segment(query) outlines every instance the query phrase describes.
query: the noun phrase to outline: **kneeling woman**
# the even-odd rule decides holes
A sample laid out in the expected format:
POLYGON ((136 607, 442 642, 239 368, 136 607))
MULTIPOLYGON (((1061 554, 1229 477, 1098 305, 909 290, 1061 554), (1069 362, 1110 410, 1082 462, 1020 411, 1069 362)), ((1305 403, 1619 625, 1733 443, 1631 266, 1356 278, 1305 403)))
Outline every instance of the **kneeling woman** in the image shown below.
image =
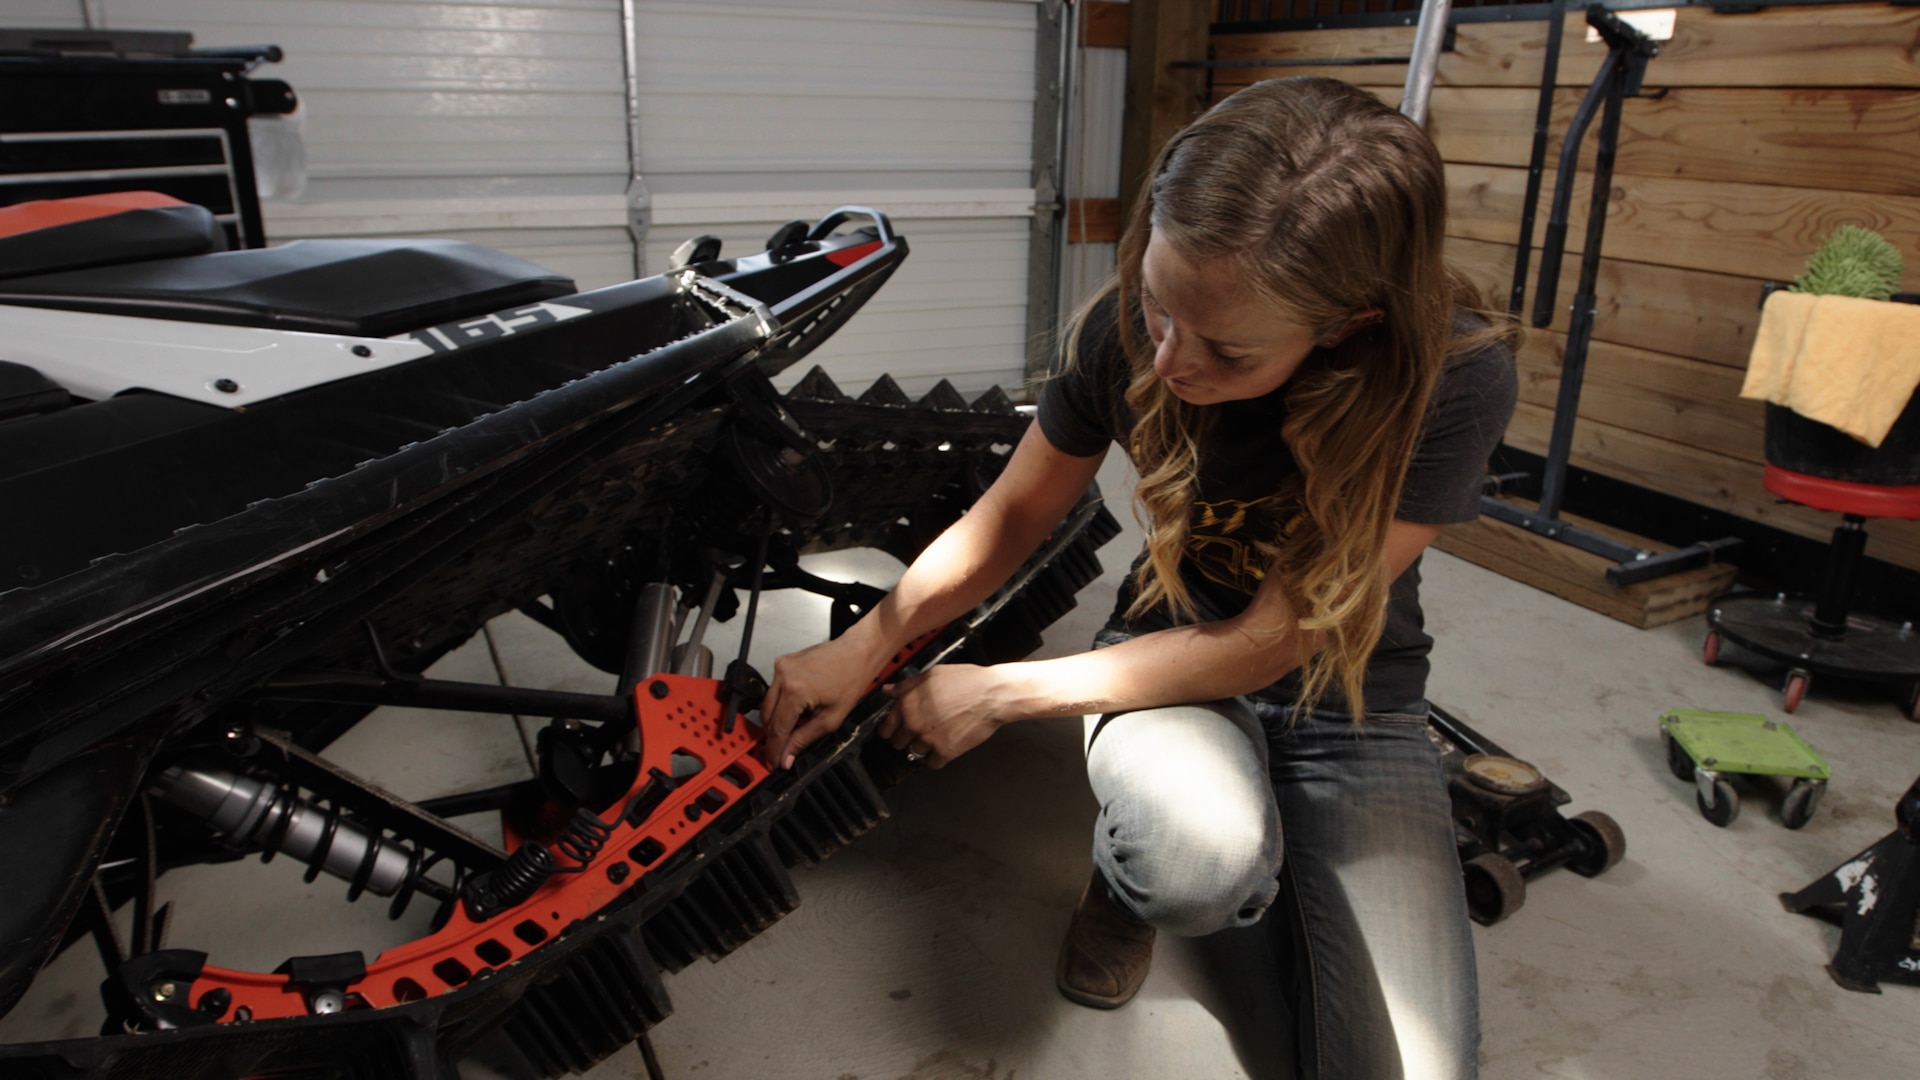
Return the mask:
POLYGON ((1111 441, 1125 448, 1140 476, 1135 498, 1147 540, 1111 619, 1087 654, 990 667, 940 666, 889 689, 898 701, 881 734, 937 767, 972 749, 1006 722, 1089 713, 1088 775, 1099 804, 1092 883, 1075 914, 1057 973, 1062 993, 1086 1005, 1118 1007, 1137 991, 1150 963, 1153 927, 1196 936, 1283 911, 1294 946, 1291 994, 1304 1076, 1472 1076, 1478 1041, 1475 965, 1444 780, 1425 731, 1427 656, 1415 563, 1443 524, 1476 517, 1480 477, 1512 411, 1516 380, 1504 328, 1472 312, 1479 300, 1442 262, 1446 190, 1440 157, 1420 129, 1366 93, 1331 79, 1268 81, 1237 93, 1175 136, 1159 154, 1120 246, 1117 279, 1072 320, 1060 369, 1041 389, 1038 418, 989 492, 910 567, 889 597, 838 639, 779 659, 765 705, 768 752, 776 763, 839 725, 886 660, 907 641, 966 612, 1004 582, 1088 487, 1111 441))

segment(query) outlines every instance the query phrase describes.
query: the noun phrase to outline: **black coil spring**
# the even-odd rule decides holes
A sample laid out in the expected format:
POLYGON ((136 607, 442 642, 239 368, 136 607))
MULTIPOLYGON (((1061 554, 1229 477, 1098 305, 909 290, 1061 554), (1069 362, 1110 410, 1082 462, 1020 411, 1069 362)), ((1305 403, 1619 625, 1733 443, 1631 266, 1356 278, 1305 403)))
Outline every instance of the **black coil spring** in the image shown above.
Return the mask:
MULTIPOLYGON (((407 855, 408 866, 386 912, 390 920, 399 920, 416 893, 425 890, 448 901, 460 895, 468 874, 463 866, 452 862, 453 882, 446 886, 425 876, 447 857, 440 854, 427 855, 420 848, 386 836, 382 830, 372 829, 356 820, 355 825, 365 834, 365 848, 353 874, 349 878, 348 902, 357 901, 366 891, 382 850, 391 846, 407 855)), ((322 816, 321 837, 307 859, 303 882, 313 883, 324 870, 347 812, 334 801, 317 799, 310 802, 301 799, 296 785, 284 781, 276 786, 262 829, 254 830, 262 849, 261 862, 270 862, 286 843, 295 812, 302 809, 322 816)), ((451 903, 445 903, 434 919, 435 928, 444 924, 452 911, 451 903)))
POLYGON ((588 868, 611 836, 614 828, 584 807, 577 811, 566 832, 555 845, 557 851, 577 865, 557 871, 565 873, 578 873, 588 868))
POLYGON ((551 877, 560 873, 572 874, 585 871, 604 847, 613 832, 614 827, 583 807, 577 813, 551 851, 543 844, 533 841, 522 843, 497 869, 476 875, 464 882, 462 891, 471 917, 479 922, 523 902, 551 877), (555 851, 575 864, 563 867, 555 857, 555 851))
POLYGON ((467 882, 464 894, 470 916, 476 920, 482 920, 524 901, 557 871, 557 865, 550 851, 539 842, 527 842, 522 844, 496 869, 476 875, 467 882))

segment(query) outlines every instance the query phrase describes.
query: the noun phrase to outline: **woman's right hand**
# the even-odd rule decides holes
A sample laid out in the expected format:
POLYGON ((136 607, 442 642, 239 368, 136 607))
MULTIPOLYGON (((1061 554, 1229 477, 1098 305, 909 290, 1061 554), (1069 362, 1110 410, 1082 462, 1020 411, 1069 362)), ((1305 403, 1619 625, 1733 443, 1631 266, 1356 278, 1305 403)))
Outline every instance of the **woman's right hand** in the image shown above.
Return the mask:
POLYGON ((775 662, 770 687, 760 707, 764 730, 763 760, 769 768, 790 768, 795 754, 822 737, 838 729, 852 708, 865 694, 878 670, 855 644, 846 635, 778 658, 775 662))

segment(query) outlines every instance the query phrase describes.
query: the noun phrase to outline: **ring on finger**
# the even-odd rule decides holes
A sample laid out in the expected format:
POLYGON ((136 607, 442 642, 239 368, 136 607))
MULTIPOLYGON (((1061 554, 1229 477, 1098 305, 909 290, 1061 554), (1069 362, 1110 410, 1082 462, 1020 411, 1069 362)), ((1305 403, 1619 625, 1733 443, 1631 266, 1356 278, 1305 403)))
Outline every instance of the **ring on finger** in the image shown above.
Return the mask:
POLYGON ((917 748, 917 746, 909 746, 905 755, 906 761, 910 764, 915 764, 925 759, 928 755, 927 751, 917 748))

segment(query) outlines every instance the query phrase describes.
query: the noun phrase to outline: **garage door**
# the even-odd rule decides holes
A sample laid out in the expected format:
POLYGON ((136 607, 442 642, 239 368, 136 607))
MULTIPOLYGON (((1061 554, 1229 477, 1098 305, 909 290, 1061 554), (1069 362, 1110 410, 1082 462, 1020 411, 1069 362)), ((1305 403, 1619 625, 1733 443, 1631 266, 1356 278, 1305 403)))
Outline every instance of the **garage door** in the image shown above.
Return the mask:
POLYGON ((659 271, 676 243, 699 232, 719 235, 730 252, 758 250, 779 224, 853 202, 884 209, 913 248, 909 260, 867 309, 814 356, 845 389, 857 390, 885 371, 916 395, 945 377, 970 395, 998 383, 1017 395, 1027 360, 1029 255, 1032 239, 1038 6, 1030 0, 634 0, 639 163, 652 203, 652 226, 643 256, 648 272, 659 271))

